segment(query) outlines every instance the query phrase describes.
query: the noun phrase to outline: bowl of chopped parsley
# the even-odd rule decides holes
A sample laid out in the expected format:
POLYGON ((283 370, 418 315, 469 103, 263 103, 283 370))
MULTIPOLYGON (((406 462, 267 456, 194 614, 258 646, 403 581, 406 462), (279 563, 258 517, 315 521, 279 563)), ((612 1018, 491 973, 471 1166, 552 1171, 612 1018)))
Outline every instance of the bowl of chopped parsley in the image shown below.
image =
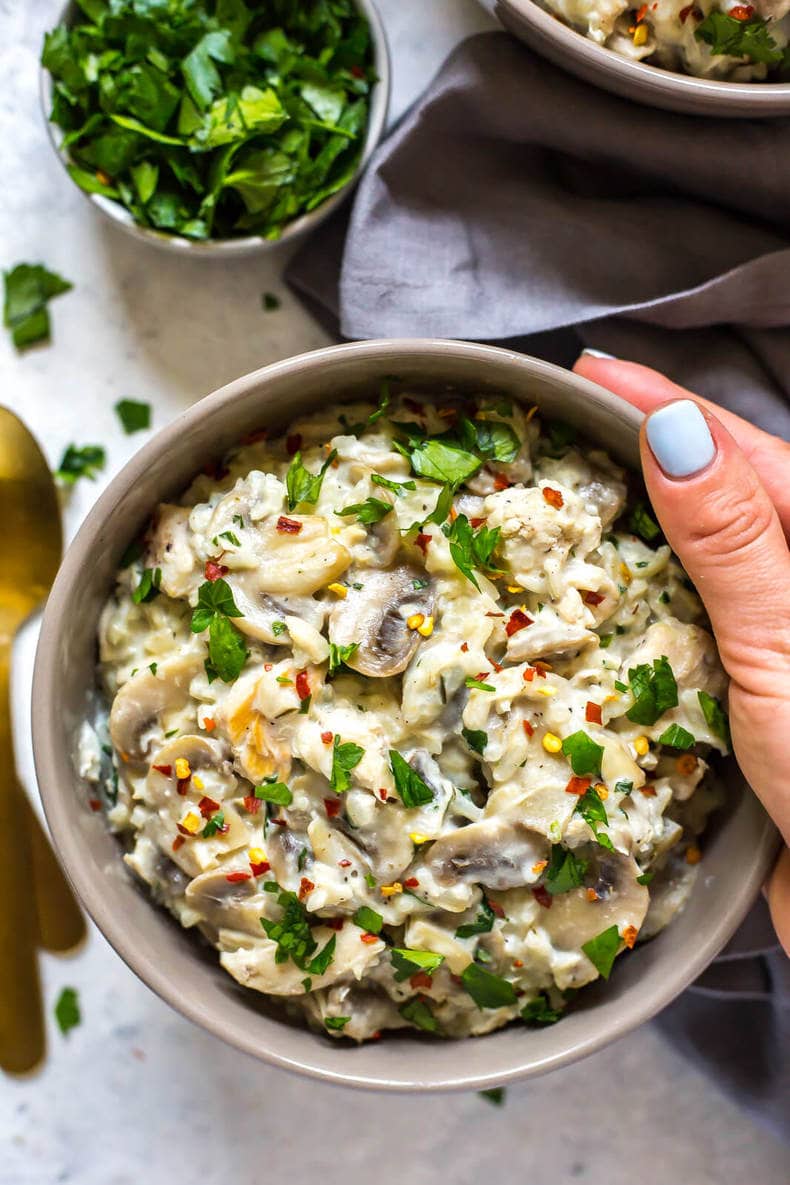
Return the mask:
POLYGON ((42 52, 42 95, 53 145, 72 180, 104 215, 135 236, 158 245, 195 254, 248 254, 312 229, 343 202, 383 133, 389 100, 389 58, 383 29, 372 0, 131 0, 80 0, 67 6, 55 28, 45 34, 42 52))

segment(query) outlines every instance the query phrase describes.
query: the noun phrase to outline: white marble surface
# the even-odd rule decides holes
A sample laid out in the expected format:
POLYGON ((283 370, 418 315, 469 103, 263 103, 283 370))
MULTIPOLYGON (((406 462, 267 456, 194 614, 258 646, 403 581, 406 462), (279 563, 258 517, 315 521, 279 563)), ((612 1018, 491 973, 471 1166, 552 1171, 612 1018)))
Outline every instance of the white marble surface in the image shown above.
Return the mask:
MULTIPOLYGON (((167 1185, 176 1180, 199 1180, 202 1185, 251 1185, 280 1179, 408 1182, 546 1181, 654 1185, 785 1184, 786 1154, 647 1028, 575 1067, 510 1092, 503 1111, 476 1097, 382 1098, 311 1084, 253 1063, 182 1020, 138 982, 94 931, 84 949, 69 959, 43 959, 51 1054, 41 1074, 24 1081, 0 1080, 0 1185, 167 1185), (79 988, 84 1024, 64 1040, 51 1022, 51 1004, 66 983, 79 988)), ((19 358, 0 333, 0 398, 27 419, 54 463, 68 442, 101 442, 108 448, 108 478, 145 439, 122 436, 110 407, 122 395, 153 401, 156 428, 210 389, 256 366, 325 343, 324 335, 281 287, 282 255, 224 265, 200 265, 143 248, 102 223, 64 178, 48 147, 38 103, 36 58, 42 32, 56 14, 55 4, 0 0, 0 177, 0 262, 43 261, 75 282, 75 291, 53 303, 53 345, 19 358), (267 289, 282 294, 282 310, 263 314, 258 296, 267 289)), ((490 22, 473 0, 380 0, 394 54, 396 114, 416 94, 455 42, 490 22)), ((24 637, 17 656, 16 714, 20 770, 33 786, 26 704, 35 628, 24 637)), ((102 485, 81 482, 66 509, 67 531, 72 533, 102 485)))

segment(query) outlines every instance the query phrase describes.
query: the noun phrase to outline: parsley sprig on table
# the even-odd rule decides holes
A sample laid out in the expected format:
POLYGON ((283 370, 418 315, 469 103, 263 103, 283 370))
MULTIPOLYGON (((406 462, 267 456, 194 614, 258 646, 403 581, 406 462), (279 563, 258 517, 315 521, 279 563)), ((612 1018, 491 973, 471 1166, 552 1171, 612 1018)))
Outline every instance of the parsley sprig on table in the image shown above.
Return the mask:
POLYGON ((142 4, 139 0, 80 0, 81 13, 70 26, 61 24, 45 36, 41 61, 53 79, 52 121, 63 130, 71 177, 85 190, 120 201, 140 224, 195 239, 256 235, 275 239, 289 221, 314 208, 349 182, 359 161, 368 116, 370 92, 374 79, 369 25, 352 0, 168 0, 142 4))

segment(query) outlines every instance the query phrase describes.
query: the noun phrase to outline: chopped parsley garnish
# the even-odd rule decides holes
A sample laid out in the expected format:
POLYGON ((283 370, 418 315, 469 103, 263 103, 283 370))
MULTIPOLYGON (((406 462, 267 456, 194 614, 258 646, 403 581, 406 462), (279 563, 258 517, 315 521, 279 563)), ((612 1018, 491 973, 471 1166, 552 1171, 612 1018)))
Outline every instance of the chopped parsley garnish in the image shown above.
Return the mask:
POLYGON ((227 683, 233 682, 239 675, 247 659, 248 649, 244 638, 231 619, 243 616, 235 604, 231 588, 223 578, 204 582, 198 590, 198 603, 193 613, 191 627, 192 633, 201 633, 208 628, 209 633, 208 656, 204 665, 210 682, 217 677, 227 683))
POLYGON ((465 515, 459 514, 452 524, 445 524, 443 530, 449 542, 451 556, 456 566, 479 591, 479 585, 473 569, 478 569, 495 575, 501 571, 494 566, 493 555, 499 541, 500 528, 490 529, 484 526, 474 532, 465 515))
POLYGON ((225 826, 224 812, 218 811, 208 819, 201 833, 203 838, 211 838, 222 830, 225 826))
POLYGON ((150 602, 159 594, 161 579, 161 569, 144 568, 136 587, 132 591, 132 602, 138 604, 150 602))
POLYGON ((342 509, 334 511, 336 515, 344 517, 356 516, 359 522, 365 525, 371 525, 377 523, 393 510, 392 503, 369 495, 365 502, 351 505, 342 509))
POLYGON ((479 419, 472 420, 461 416, 456 431, 460 444, 470 452, 483 458, 510 464, 516 457, 520 447, 520 441, 512 427, 502 421, 479 419))
POLYGON ((352 782, 350 773, 359 763, 364 755, 365 751, 362 747, 352 742, 341 742, 340 737, 335 733, 332 755, 332 763, 330 781, 333 790, 339 794, 349 790, 352 782))
POLYGON ((652 541, 660 535, 661 531, 659 526, 650 513, 646 505, 642 500, 635 504, 628 520, 628 526, 630 531, 648 542, 652 541))
POLYGON ((276 620, 271 623, 271 628, 272 632, 275 637, 281 636, 287 629, 286 623, 278 620, 276 620))
POLYGON ((50 340, 50 321, 47 305, 48 301, 72 288, 72 284, 55 273, 48 271, 43 265, 21 263, 3 274, 4 284, 4 326, 10 330, 13 343, 18 350, 22 350, 40 341, 50 340))
POLYGON ((255 787, 254 798, 279 805, 287 806, 291 804, 293 800, 292 792, 286 784, 278 781, 264 783, 255 787))
POLYGON ((769 31, 768 22, 755 16, 743 21, 718 10, 712 10, 694 31, 695 38, 708 44, 713 55, 725 54, 736 57, 750 57, 752 61, 774 66, 783 60, 783 52, 769 31))
POLYGON ((558 844, 552 845, 550 861, 545 871, 544 884, 545 889, 552 895, 556 895, 564 893, 583 884, 588 865, 586 860, 576 857, 572 851, 558 844))
POLYGON ((265 882, 263 886, 265 891, 277 893, 277 903, 282 909, 282 917, 277 921, 261 917, 261 924, 268 937, 277 944, 275 963, 284 963, 290 958, 298 968, 311 976, 324 974, 333 958, 336 941, 334 934, 321 951, 313 957, 318 945, 312 934, 306 909, 296 894, 280 889, 276 882, 265 882))
POLYGON ((292 460, 286 475, 286 484, 288 507, 289 511, 293 511, 299 504, 315 504, 319 497, 325 472, 337 455, 334 449, 326 459, 317 474, 311 473, 303 464, 301 458, 301 452, 297 451, 292 460))
POLYGON ((409 439, 409 446, 396 446, 409 458, 413 471, 419 476, 457 488, 480 468, 482 460, 457 444, 437 437, 430 438, 420 437, 409 431, 410 426, 393 423, 396 428, 406 428, 409 439))
POLYGON ((465 686, 470 689, 474 689, 492 693, 496 691, 494 685, 485 682, 479 679, 472 677, 465 677, 465 686))
POLYGON ((481 902, 480 910, 474 922, 464 924, 457 928, 456 933, 456 937, 461 938, 466 938, 491 931, 493 927, 496 915, 486 899, 481 902))
POLYGON ((522 1008, 520 1014, 523 1020, 530 1025, 544 1026, 555 1023, 562 1018, 563 1012, 552 1007, 546 994, 540 994, 522 1008))
POLYGON ((556 458, 563 456, 569 447, 575 443, 576 437, 576 429, 571 425, 563 421, 555 420, 547 423, 546 427, 551 448, 549 455, 556 458))
POLYGON ((227 541, 236 547, 240 547, 241 545, 239 538, 235 533, 229 530, 220 533, 217 537, 218 539, 222 539, 227 541))
POLYGON ((429 585, 429 580, 422 578, 414 578, 412 582, 413 588, 417 591, 427 588, 429 585))
POLYGON ((55 1018, 62 1035, 67 1035, 70 1030, 78 1026, 81 1022, 81 1015, 77 990, 72 987, 65 987, 61 991, 55 1004, 54 1011, 55 1018))
POLYGON ((359 648, 359 643, 355 642, 348 644, 340 645, 330 641, 329 646, 330 652, 329 657, 328 676, 333 675, 345 665, 353 656, 359 648))
POLYGON ((105 450, 102 446, 94 445, 77 446, 71 443, 65 450, 58 466, 54 473, 55 478, 68 485, 73 485, 80 478, 84 477, 90 480, 95 480, 97 473, 104 469, 106 458, 105 450))
POLYGON ((329 1016, 324 1018, 324 1024, 327 1029, 331 1031, 342 1031, 345 1026, 352 1018, 348 1016, 329 1016))
POLYGON ((151 417, 151 408, 149 403, 124 399, 117 402, 114 407, 125 433, 131 434, 150 427, 151 417))
POLYGON ((607 649, 610 645, 613 638, 613 634, 600 634, 599 637, 599 644, 601 649, 607 649))
POLYGON ((649 885, 654 878, 655 874, 655 871, 648 871, 637 876, 636 880, 638 884, 645 886, 649 885))
POLYGON ((464 739, 472 750, 481 755, 482 755, 488 742, 488 734, 482 730, 472 730, 462 727, 461 732, 464 739))
POLYGON ((324 946, 310 962, 308 968, 311 975, 319 976, 324 974, 333 960, 336 944, 336 936, 333 934, 324 946))
POLYGON ((274 293, 266 292, 262 294, 261 300, 262 306, 265 311, 277 311, 281 306, 281 301, 274 293))
POLYGON ((466 967, 461 976, 462 985, 480 1009, 498 1008, 511 1005, 517 1002, 516 992, 512 983, 488 971, 484 968, 473 962, 466 967))
POLYGON ((569 760, 574 773, 579 776, 599 776, 604 748, 593 740, 584 730, 579 730, 562 740, 562 752, 569 760))
POLYGON ((606 810, 602 801, 594 790, 590 788, 580 798, 575 808, 575 813, 579 813, 588 825, 599 845, 610 851, 614 850, 612 842, 608 835, 599 830, 598 825, 602 824, 608 827, 608 818, 606 810))
POLYGON ((649 664, 641 664, 627 672, 634 703, 625 714, 634 724, 653 725, 664 713, 678 704, 677 684, 671 667, 666 656, 653 660, 652 669, 649 664))
POLYGON ((494 1106, 503 1106, 506 1098, 506 1088, 502 1087, 496 1087, 479 1091, 478 1095, 494 1106))
POLYGON ((401 755, 398 751, 390 750, 390 764, 395 783, 395 788, 404 805, 409 808, 418 807, 433 801, 434 795, 431 789, 401 755))
POLYGON ((614 791, 621 793, 624 795, 630 795, 633 790, 633 781, 629 779, 619 779, 614 786, 614 791))
POLYGON ((366 873, 364 877, 366 885, 370 888, 375 888, 377 884, 376 877, 371 873, 366 873))
POLYGON ((405 496, 405 491, 416 491, 416 485, 413 480, 409 480, 401 482, 397 482, 378 474, 371 474, 371 482, 390 491, 401 497, 405 496))
POLYGON ((700 689, 698 693, 698 701, 706 722, 713 733, 721 739, 727 747, 731 748, 731 736, 727 716, 719 700, 700 689))
POLYGON ((439 1028, 438 1022, 426 1001, 420 997, 416 997, 402 1004, 399 1009, 400 1015, 418 1028, 424 1031, 434 1033, 438 1032, 439 1028))
POLYGON ((617 925, 613 925, 582 945, 582 949, 604 979, 608 980, 617 954, 620 947, 621 940, 617 925))
POLYGON ((393 948, 390 952, 395 981, 401 982, 415 974, 422 972, 432 975, 435 970, 444 962, 444 955, 432 952, 405 948, 393 948))
POLYGON ((696 742, 695 738, 688 730, 677 724, 673 723, 666 728, 658 738, 660 744, 663 744, 679 750, 689 750, 696 742))
POLYGON ((434 508, 422 523, 416 525, 422 528, 428 523, 434 523, 439 526, 443 526, 448 518, 453 507, 454 491, 453 485, 445 484, 439 492, 434 508))
POLYGON ((378 912, 367 906, 362 905, 358 908, 354 914, 352 919, 357 926, 369 933, 375 934, 379 934, 383 925, 383 917, 378 912))

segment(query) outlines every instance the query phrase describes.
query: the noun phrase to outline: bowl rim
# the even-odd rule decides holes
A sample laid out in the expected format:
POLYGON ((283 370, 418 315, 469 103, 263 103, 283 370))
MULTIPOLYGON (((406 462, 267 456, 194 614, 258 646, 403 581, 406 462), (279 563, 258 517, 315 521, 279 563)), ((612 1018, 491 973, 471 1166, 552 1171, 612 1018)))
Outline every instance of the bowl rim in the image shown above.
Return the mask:
MULTIPOLYGON (((66 169, 71 162, 68 151, 62 147, 63 131, 49 119, 53 90, 51 74, 39 61, 39 93, 41 108, 49 142, 69 182, 107 220, 129 235, 157 247, 191 257, 229 258, 266 252, 303 237, 328 218, 351 194, 384 135, 389 115, 392 86, 391 54, 385 29, 374 0, 353 0, 370 24, 377 80, 371 90, 369 114, 362 150, 354 173, 344 186, 314 209, 300 215, 285 226, 277 240, 254 235, 220 239, 194 240, 139 224, 120 202, 100 194, 88 193, 75 183, 66 169)), ((58 17, 57 24, 67 23, 75 5, 74 0, 67 0, 58 17)))
POLYGON ((483 370, 491 362, 517 370, 531 383, 558 381, 603 405, 633 429, 643 420, 640 412, 609 391, 565 369, 506 348, 442 339, 392 339, 358 342, 321 348, 270 364, 233 381, 198 401, 155 435, 120 470, 95 502, 68 548, 45 608, 35 659, 32 701, 32 732, 36 773, 45 815, 67 875, 91 918, 128 967, 168 1005, 227 1043, 271 1065, 344 1086, 397 1092, 478 1090, 519 1081, 582 1059, 644 1023, 679 995, 724 947, 754 902, 776 853, 779 834, 766 814, 761 820, 748 867, 723 898, 716 924, 705 928, 687 961, 675 966, 669 959, 666 970, 645 1001, 638 991, 629 993, 612 1022, 542 1056, 515 1055, 506 1068, 480 1072, 461 1070, 442 1076, 425 1069, 429 1059, 422 1053, 422 1070, 389 1077, 384 1056, 380 1072, 360 1072, 351 1058, 340 1071, 299 1054, 286 1054, 261 1046, 242 1025, 222 1021, 218 1014, 204 1009, 192 984, 186 992, 157 964, 107 903, 100 887, 85 870, 79 854, 87 841, 74 823, 73 764, 59 737, 57 700, 59 639, 68 632, 73 586, 89 560, 108 518, 150 467, 153 457, 170 453, 188 439, 189 428, 206 417, 229 413, 236 399, 283 375, 298 373, 305 384, 318 379, 331 362, 356 357, 384 369, 407 356, 416 364, 439 357, 474 361, 483 370))
MULTIPOLYGON (((582 59, 593 70, 641 86, 646 85, 650 91, 669 99, 684 98, 688 103, 706 99, 711 107, 699 106, 698 113, 724 117, 740 115, 756 117, 790 113, 790 83, 744 82, 705 78, 670 70, 642 61, 632 60, 596 42, 545 9, 535 0, 495 0, 493 11, 499 17, 499 9, 532 26, 542 38, 555 44, 572 59, 582 59), (781 101, 787 106, 784 113, 777 109, 781 101), (720 108, 718 112, 712 110, 714 104, 720 108)), ((640 92, 640 101, 650 103, 649 99, 640 92)))

